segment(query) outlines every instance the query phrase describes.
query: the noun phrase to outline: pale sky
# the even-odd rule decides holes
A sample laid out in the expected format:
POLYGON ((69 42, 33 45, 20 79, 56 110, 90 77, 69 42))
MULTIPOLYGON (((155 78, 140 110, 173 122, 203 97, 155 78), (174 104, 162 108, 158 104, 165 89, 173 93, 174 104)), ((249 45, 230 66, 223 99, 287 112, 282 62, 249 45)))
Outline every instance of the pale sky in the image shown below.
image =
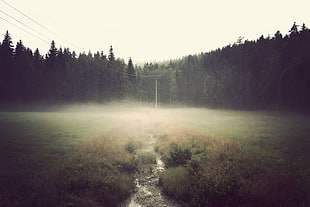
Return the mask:
POLYGON ((46 54, 50 46, 51 39, 55 40, 57 47, 69 47, 71 51, 75 50, 78 53, 83 51, 90 52, 102 51, 107 55, 110 45, 113 45, 115 55, 126 60, 131 56, 134 62, 154 61, 167 60, 201 52, 207 52, 233 43, 241 36, 249 40, 258 39, 261 35, 268 36, 273 36, 278 29, 283 34, 287 34, 295 20, 298 25, 304 23, 310 28, 310 0, 302 0, 287 1, 283 0, 159 0, 89 0, 85 1, 69 0, 0 0, 0 41, 8 29, 15 44, 21 38, 25 46, 30 47, 33 51, 38 47, 42 55, 46 54), (49 32, 6 5, 3 1, 5 1, 58 35, 49 32), (6 22, 2 18, 48 41, 45 42, 25 32, 6 22), (28 26, 28 28, 7 16, 4 12, 28 26), (80 48, 75 47, 66 41, 73 43, 80 48))

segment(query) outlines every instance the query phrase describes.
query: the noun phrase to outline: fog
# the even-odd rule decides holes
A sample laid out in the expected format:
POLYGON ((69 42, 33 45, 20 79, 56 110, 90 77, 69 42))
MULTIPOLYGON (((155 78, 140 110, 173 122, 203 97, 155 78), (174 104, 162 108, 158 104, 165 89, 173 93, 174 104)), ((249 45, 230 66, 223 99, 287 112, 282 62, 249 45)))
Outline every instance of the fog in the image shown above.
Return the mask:
MULTIPOLYGON (((97 186, 105 186, 105 182, 110 180, 109 173, 115 174, 114 169, 122 175, 127 172, 128 184, 133 177, 142 181, 126 190, 130 193, 134 187, 134 193, 127 197, 130 202, 128 206, 137 201, 146 202, 150 198, 153 203, 157 199, 156 206, 179 206, 177 205, 165 205, 171 201, 163 199, 161 190, 158 186, 158 181, 162 166, 157 164, 167 160, 172 145, 176 143, 185 148, 191 147, 191 152, 198 152, 202 146, 207 146, 207 161, 200 164, 206 169, 205 174, 211 173, 210 179, 227 177, 219 175, 214 177, 212 173, 216 166, 226 173, 225 162, 220 161, 224 156, 228 163, 235 158, 234 173, 242 173, 245 169, 256 170, 259 163, 261 169, 268 172, 269 164, 260 163, 260 159, 269 161, 278 166, 268 176, 279 175, 279 172, 290 175, 289 171, 296 167, 282 165, 289 160, 297 161, 301 163, 297 168, 303 169, 303 163, 308 163, 310 157, 308 144, 310 119, 308 115, 304 114, 264 111, 249 111, 227 110, 165 105, 155 108, 155 103, 143 104, 127 102, 113 102, 106 104, 89 103, 85 104, 46 104, 10 106, 2 107, 0 111, 0 131, 2 135, 0 149, 0 154, 3 160, 1 171, 3 179, 1 184, 9 181, 13 183, 9 192, 14 195, 19 186, 15 180, 18 174, 31 178, 29 172, 36 171, 39 177, 45 174, 43 166, 48 165, 61 175, 69 171, 68 176, 63 178, 64 183, 89 182, 98 175, 100 178, 93 193, 98 193, 97 186), (157 165, 151 170, 141 173, 128 174, 133 172, 125 167, 131 166, 139 170, 142 164, 132 165, 137 156, 148 156, 146 152, 156 154, 157 165), (89 172, 93 172, 93 177, 89 177, 89 172), (119 167, 122 162, 124 169, 119 167), (286 155, 292 155, 288 160, 286 155), (151 199, 150 193, 155 196, 151 199), (111 166, 106 168, 101 166, 111 166)), ((63 182, 59 188, 45 188, 49 193, 37 194, 42 196, 63 190, 63 182)), ((284 180, 275 180, 275 184, 266 184, 266 190, 271 185, 277 186, 290 185, 284 180)), ((54 178, 53 183, 60 182, 62 176, 58 177, 49 172, 46 179, 54 178)), ((175 176, 173 170, 166 167, 165 172, 172 175, 174 179, 183 178, 175 176)), ((116 177, 115 182, 123 185, 124 181, 116 177)), ((31 186, 37 186, 36 180, 29 180, 31 186)), ((173 186, 172 179, 167 179, 167 186, 173 186)), ((107 193, 115 196, 121 194, 103 190, 107 193)), ((203 154, 195 154, 201 161, 203 154)), ((293 181, 299 182, 292 174, 293 181)), ((268 193, 264 198, 269 202, 268 193)), ((49 182, 42 180, 43 186, 49 182)), ((292 191, 287 191, 285 195, 290 195, 292 191)), ((29 199, 37 201, 37 196, 29 199)), ((259 179, 265 180, 264 174, 259 179)), ((63 193, 72 194, 69 190, 63 193)), ((271 192, 278 192, 277 188, 271 192)), ((76 202, 81 201, 79 196, 76 202)), ((302 191, 296 188, 296 192, 302 191)), ((41 192, 39 187, 36 191, 41 192)))

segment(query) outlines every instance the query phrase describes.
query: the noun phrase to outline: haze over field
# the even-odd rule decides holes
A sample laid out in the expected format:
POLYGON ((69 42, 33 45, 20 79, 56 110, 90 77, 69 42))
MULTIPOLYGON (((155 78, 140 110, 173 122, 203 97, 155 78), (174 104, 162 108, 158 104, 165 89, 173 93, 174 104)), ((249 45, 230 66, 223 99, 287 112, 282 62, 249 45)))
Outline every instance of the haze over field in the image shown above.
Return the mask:
POLYGON ((258 112, 179 107, 158 109, 132 104, 115 104, 108 105, 93 104, 64 106, 52 110, 39 110, 44 112, 0 112, 0 155, 1 159, 0 200, 1 206, 10 206, 13 201, 30 206, 53 206, 71 203, 75 206, 116 206, 120 204, 124 206, 141 205, 194 206, 208 203, 219 206, 232 205, 249 206, 263 206, 270 204, 284 203, 282 206, 307 206, 307 194, 309 190, 306 184, 309 180, 307 163, 309 162, 309 116, 300 114, 277 112, 258 112), (162 187, 158 190, 158 181, 162 187), (170 197, 161 197, 162 194, 170 197), (199 196, 199 201, 194 197, 199 196), (181 189, 179 183, 183 184, 181 189))

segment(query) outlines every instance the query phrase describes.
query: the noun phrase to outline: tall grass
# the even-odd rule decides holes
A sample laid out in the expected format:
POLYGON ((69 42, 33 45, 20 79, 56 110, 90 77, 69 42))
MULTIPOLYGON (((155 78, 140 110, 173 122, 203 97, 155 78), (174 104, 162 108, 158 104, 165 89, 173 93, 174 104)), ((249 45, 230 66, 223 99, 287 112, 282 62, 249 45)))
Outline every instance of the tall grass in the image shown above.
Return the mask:
POLYGON ((40 168, 38 172, 32 176, 24 179, 22 183, 16 183, 5 193, 1 194, 1 206, 91 206, 101 204, 105 206, 114 206, 129 196, 133 187, 133 183, 130 171, 123 167, 123 163, 130 162, 130 156, 121 142, 127 142, 122 140, 119 136, 101 136, 87 143, 76 147, 74 151, 68 152, 60 159, 47 164, 45 167, 40 168))
POLYGON ((115 206, 126 199, 132 192, 134 185, 132 174, 138 167, 154 161, 155 157, 146 153, 137 153, 136 145, 132 149, 132 143, 139 143, 138 147, 142 146, 145 138, 140 130, 135 130, 136 125, 127 124, 125 128, 116 123, 119 119, 114 117, 109 114, 85 113, 1 113, 0 117, 1 147, 0 155, 2 162, 0 168, 0 206, 115 206))
POLYGON ((199 109, 169 109, 157 110, 130 108, 132 109, 78 112, 34 112, 0 113, 0 206, 114 206, 130 195, 133 184, 132 172, 155 162, 154 154, 140 151, 145 145, 149 146, 145 139, 151 134, 158 138, 155 149, 159 152, 169 168, 164 171, 160 179, 164 192, 171 196, 185 201, 195 206, 305 206, 310 203, 306 200, 309 191, 309 132, 310 118, 304 115, 286 114, 275 112, 252 112, 199 109))
POLYGON ((184 130, 183 126, 182 129, 177 129, 165 131, 156 144, 157 151, 162 154, 164 162, 166 163, 168 168, 160 175, 160 182, 165 192, 169 195, 177 199, 183 200, 193 206, 308 206, 306 181, 307 180, 306 169, 306 165, 299 165, 294 162, 291 162, 290 157, 285 154, 278 153, 277 156, 253 148, 248 142, 234 142, 230 140, 209 137, 192 131, 193 130, 184 130))

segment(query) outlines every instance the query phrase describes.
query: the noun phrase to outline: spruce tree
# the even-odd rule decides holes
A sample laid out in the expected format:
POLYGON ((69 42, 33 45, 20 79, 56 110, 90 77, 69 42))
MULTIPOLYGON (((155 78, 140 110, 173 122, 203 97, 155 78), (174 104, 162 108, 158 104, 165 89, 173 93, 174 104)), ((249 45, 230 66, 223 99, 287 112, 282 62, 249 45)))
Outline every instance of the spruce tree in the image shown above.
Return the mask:
POLYGON ((108 57, 109 62, 112 64, 115 62, 115 55, 114 57, 113 48, 111 44, 108 57))
POLYGON ((5 35, 4 39, 1 46, 0 55, 2 66, 4 68, 6 68, 10 66, 11 65, 9 65, 12 60, 13 56, 13 51, 14 53, 12 41, 10 35, 8 31, 7 31, 5 35))
POLYGON ((128 73, 129 79, 132 84, 135 84, 136 82, 136 75, 132 61, 131 56, 128 62, 128 73))
POLYGON ((9 98, 10 100, 11 92, 11 88, 12 82, 11 84, 11 79, 15 77, 12 76, 13 62, 13 57, 14 53, 12 41, 9 32, 7 31, 6 33, 3 41, 0 48, 0 100, 8 101, 9 98))
POLYGON ((38 62, 42 60, 42 56, 41 56, 38 48, 37 48, 34 53, 34 58, 35 62, 38 62))
POLYGON ((49 68, 53 68, 55 64, 57 55, 58 53, 57 49, 55 45, 55 42, 53 41, 52 40, 51 45, 49 51, 47 55, 46 61, 47 63, 47 67, 49 68))
POLYGON ((294 23, 289 32, 290 32, 290 37, 295 36, 293 35, 298 34, 298 27, 295 21, 294 23))

